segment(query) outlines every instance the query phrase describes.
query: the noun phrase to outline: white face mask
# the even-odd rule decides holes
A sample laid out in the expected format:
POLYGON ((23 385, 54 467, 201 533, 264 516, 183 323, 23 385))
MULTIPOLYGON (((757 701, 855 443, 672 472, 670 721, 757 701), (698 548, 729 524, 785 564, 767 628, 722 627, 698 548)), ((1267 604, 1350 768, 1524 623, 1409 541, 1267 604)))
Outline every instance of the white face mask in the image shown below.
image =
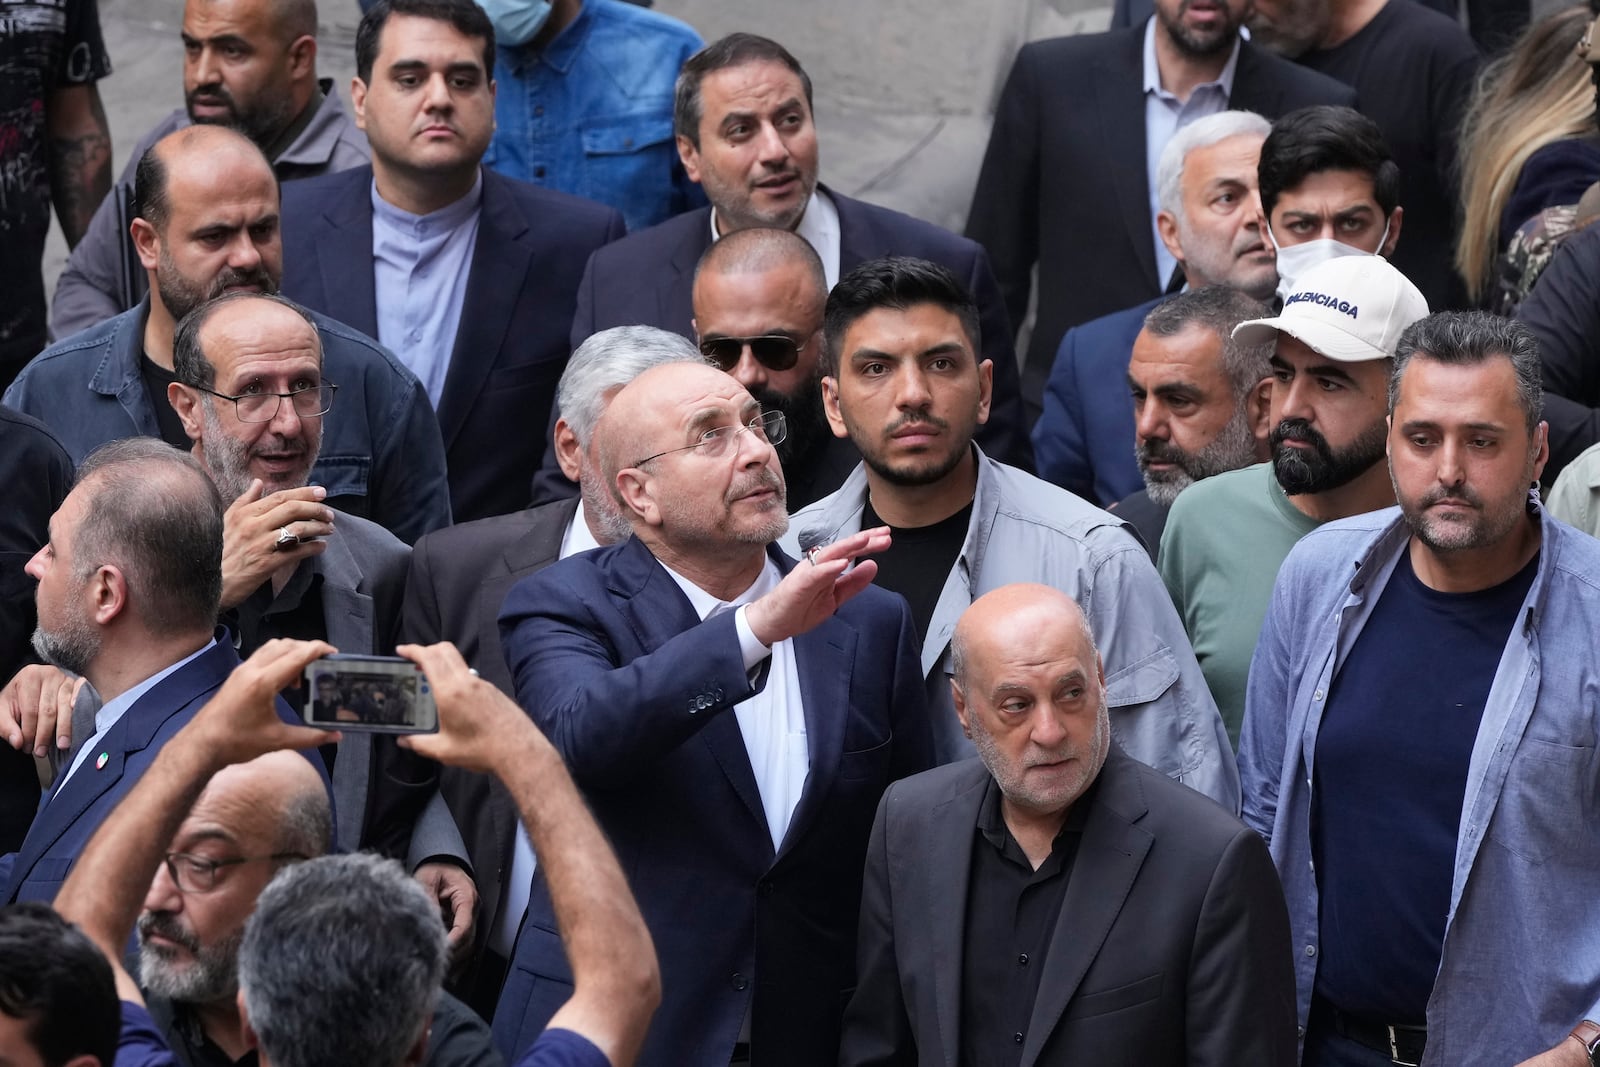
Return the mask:
POLYGON ((1369 252, 1333 239, 1322 238, 1286 247, 1280 246, 1268 225, 1265 229, 1276 251, 1279 280, 1276 292, 1280 302, 1293 290, 1296 280, 1311 268, 1334 259, 1350 256, 1377 255, 1385 246, 1389 232, 1388 220, 1375 252, 1369 252))
POLYGON ((511 47, 523 45, 533 38, 547 21, 552 9, 552 0, 477 0, 488 16, 494 29, 496 44, 511 47))

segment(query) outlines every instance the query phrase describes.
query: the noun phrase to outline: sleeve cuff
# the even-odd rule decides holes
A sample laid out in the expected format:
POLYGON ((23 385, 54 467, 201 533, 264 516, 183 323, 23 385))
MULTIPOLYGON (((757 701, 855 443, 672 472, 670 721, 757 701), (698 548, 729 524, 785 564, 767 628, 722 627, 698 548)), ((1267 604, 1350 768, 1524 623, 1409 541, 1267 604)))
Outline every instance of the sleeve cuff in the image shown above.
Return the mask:
POLYGON ((771 655, 771 647, 761 642, 754 634, 746 618, 747 606, 740 606, 735 613, 735 624, 745 669, 752 670, 760 663, 771 655))

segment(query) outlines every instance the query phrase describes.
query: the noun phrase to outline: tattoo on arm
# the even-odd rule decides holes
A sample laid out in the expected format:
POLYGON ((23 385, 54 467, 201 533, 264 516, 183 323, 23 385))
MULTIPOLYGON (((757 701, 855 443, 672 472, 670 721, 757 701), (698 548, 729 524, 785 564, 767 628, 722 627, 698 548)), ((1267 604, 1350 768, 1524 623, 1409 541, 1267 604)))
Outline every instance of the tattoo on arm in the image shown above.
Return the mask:
POLYGON ((95 211, 111 186, 112 145, 106 115, 96 86, 91 84, 64 87, 51 96, 49 120, 51 184, 54 205, 69 247, 75 247, 84 234, 95 211))

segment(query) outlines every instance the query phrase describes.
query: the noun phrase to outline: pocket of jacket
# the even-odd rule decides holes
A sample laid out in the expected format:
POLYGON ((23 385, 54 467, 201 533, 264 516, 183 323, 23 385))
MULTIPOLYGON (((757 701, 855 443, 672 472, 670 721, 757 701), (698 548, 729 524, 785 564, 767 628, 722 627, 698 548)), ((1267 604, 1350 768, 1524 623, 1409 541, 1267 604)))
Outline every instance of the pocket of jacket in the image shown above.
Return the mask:
POLYGON ((1160 997, 1164 984, 1164 974, 1158 974, 1107 990, 1076 995, 1069 1005, 1064 1017, 1068 1019, 1079 1019, 1107 1014, 1148 1003, 1160 997))

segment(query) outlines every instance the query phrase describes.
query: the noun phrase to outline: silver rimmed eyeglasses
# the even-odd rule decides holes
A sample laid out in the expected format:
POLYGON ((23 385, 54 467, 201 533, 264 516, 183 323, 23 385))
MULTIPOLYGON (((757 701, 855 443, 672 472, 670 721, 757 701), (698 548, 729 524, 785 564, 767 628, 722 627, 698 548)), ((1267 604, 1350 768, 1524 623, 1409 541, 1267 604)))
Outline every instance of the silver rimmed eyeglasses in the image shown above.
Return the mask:
POLYGON ((338 386, 328 383, 282 393, 263 392, 228 395, 203 387, 194 387, 212 396, 233 402, 240 421, 248 423, 267 423, 276 418, 282 399, 288 399, 295 414, 302 419, 320 416, 330 410, 338 386))
POLYGON ((662 451, 638 461, 632 466, 638 467, 669 454, 692 450, 700 450, 702 454, 710 458, 719 458, 727 455, 736 448, 739 435, 748 432, 754 434, 758 439, 774 446, 781 443, 786 437, 787 429, 786 420, 783 412, 771 411, 755 417, 745 424, 733 423, 706 430, 697 441, 691 444, 662 451))

